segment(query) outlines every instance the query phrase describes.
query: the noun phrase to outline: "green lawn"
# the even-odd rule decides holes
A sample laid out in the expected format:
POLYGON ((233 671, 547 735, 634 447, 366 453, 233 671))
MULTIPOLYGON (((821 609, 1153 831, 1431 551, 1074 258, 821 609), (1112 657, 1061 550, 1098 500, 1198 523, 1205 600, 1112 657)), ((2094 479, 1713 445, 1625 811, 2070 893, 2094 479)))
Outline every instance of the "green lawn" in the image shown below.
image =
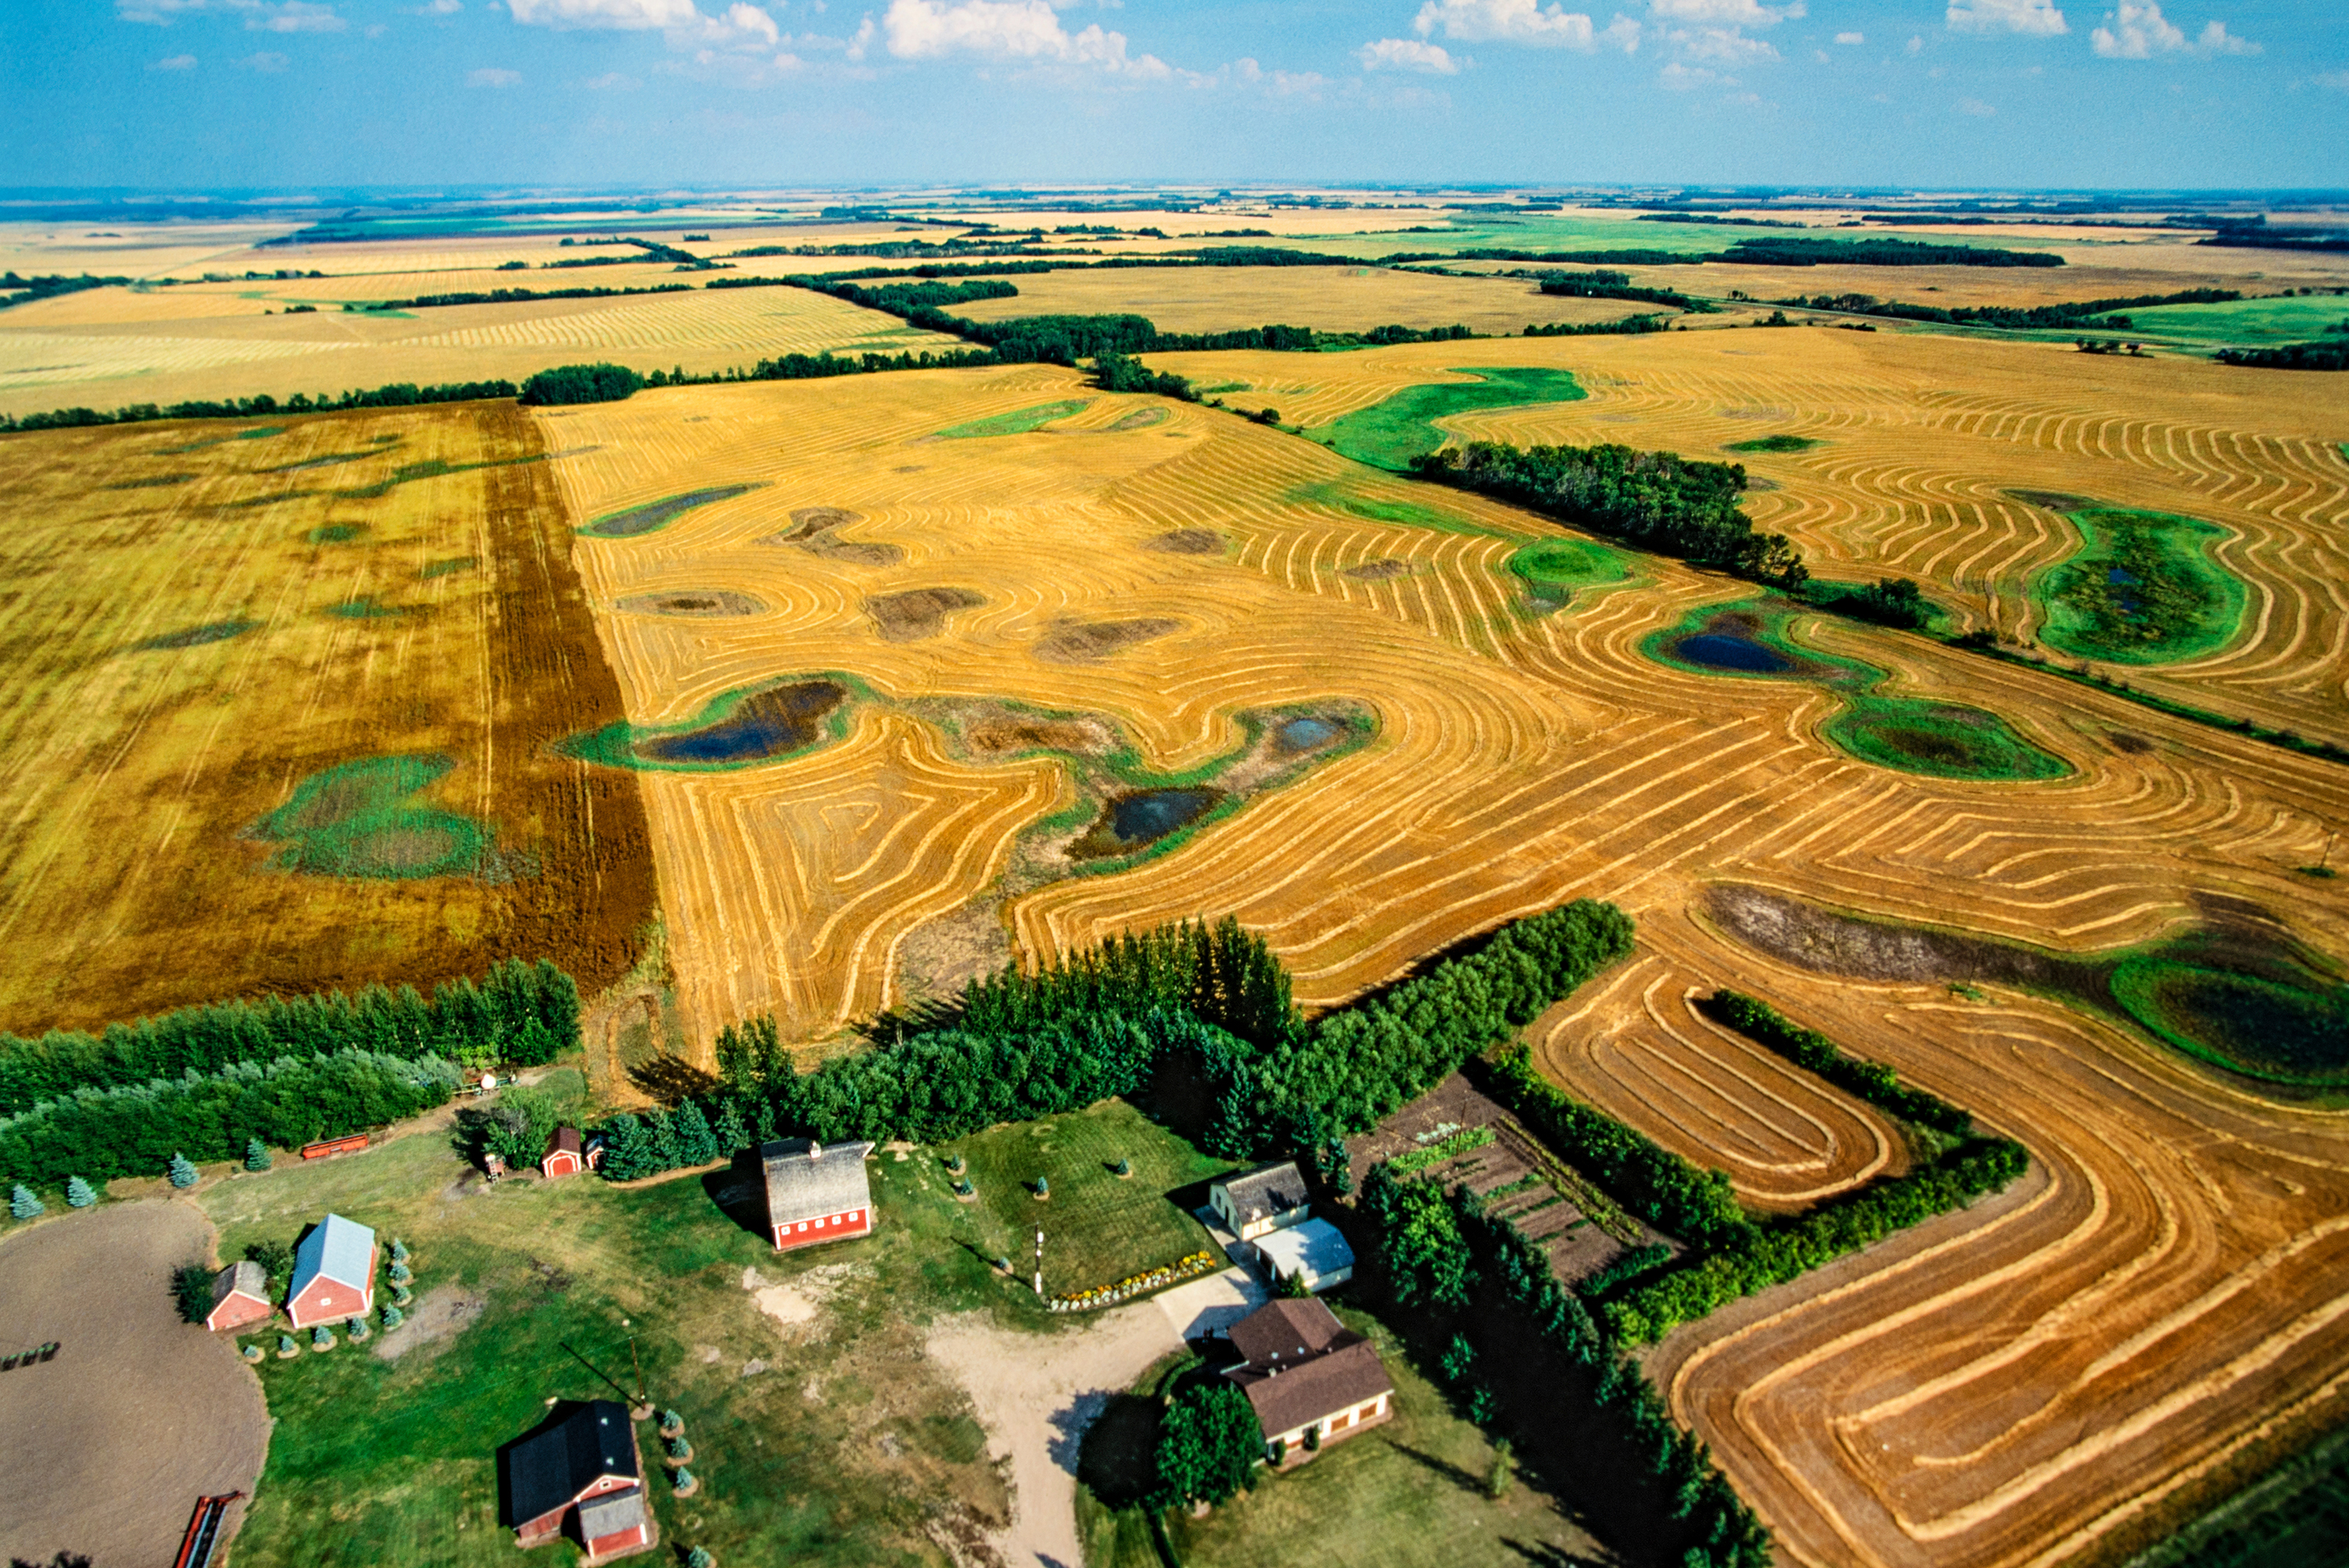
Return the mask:
POLYGON ((1507 562, 1507 570, 1522 581, 1537 607, 1547 610, 1564 607, 1578 589, 1618 584, 1632 581, 1638 573, 1630 555, 1592 541, 1569 538, 1546 541, 1516 552, 1507 562))
POLYGON ((1447 417, 1485 409, 1579 400, 1587 395, 1570 372, 1546 368, 1460 368, 1453 373, 1480 377, 1476 381, 1408 387, 1369 407, 1345 415, 1309 433, 1345 457, 1397 472, 1406 469, 1413 457, 1439 449, 1448 438, 1433 422, 1447 417))
MULTIPOLYGON (((1521 1477, 1497 1501, 1485 1491, 1495 1450, 1480 1429, 1453 1414, 1444 1397, 1412 1365, 1384 1326, 1369 1315, 1340 1306, 1341 1318, 1373 1339, 1396 1386, 1394 1418, 1278 1475, 1258 1470, 1258 1486, 1198 1521, 1178 1514, 1167 1520, 1168 1535, 1186 1568, 1284 1568, 1306 1561, 1343 1563, 1351 1568, 1522 1568, 1526 1563, 1599 1559, 1598 1544, 1566 1516, 1547 1494, 1521 1477)), ((1149 1410, 1141 1400, 1125 1400, 1097 1429, 1107 1452, 1096 1452, 1092 1436, 1081 1461, 1078 1522, 1091 1568, 1158 1568, 1146 1519, 1137 1508, 1110 1509, 1092 1489, 1096 1479, 1114 1493, 1120 1482, 1104 1466, 1130 1468, 1148 1446, 1149 1410)), ((1143 1394, 1154 1387, 1161 1367, 1137 1387, 1143 1394)))
POLYGON ((2248 598, 2244 584, 2212 558, 2211 548, 2230 536, 2223 529, 2194 519, 2118 508, 2092 508, 2068 514, 2083 536, 2083 549, 2044 577, 2038 588, 2048 612, 2040 640, 2064 654, 2125 663, 2155 664, 2203 655, 2224 646, 2240 630, 2248 598))
POLYGON ((964 1207, 972 1238, 986 1256, 1009 1255, 1020 1280, 1032 1275, 1036 1230, 1045 1231, 1045 1290, 1053 1295, 1109 1284, 1205 1250, 1220 1264, 1225 1261, 1198 1221, 1168 1195, 1180 1190, 1193 1202, 1204 1202, 1203 1182, 1234 1166, 1204 1154, 1122 1101, 1112 1100, 1081 1112, 999 1128, 941 1147, 938 1154, 960 1153, 978 1196, 964 1207), (1031 1190, 1040 1176, 1049 1182, 1050 1199, 1039 1201, 1031 1190), (1120 1179, 1111 1169, 1121 1158, 1131 1162, 1132 1175, 1120 1179))

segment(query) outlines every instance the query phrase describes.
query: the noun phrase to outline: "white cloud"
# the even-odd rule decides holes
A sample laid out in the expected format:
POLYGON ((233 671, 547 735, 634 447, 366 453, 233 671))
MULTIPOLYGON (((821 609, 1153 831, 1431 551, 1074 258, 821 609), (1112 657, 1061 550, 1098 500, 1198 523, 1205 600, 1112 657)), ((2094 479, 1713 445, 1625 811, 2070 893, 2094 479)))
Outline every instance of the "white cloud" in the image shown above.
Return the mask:
POLYGON ((1159 79, 1173 76, 1172 69, 1154 56, 1128 57, 1125 36, 1092 25, 1073 35, 1062 27, 1047 0, 962 0, 951 5, 935 0, 893 0, 882 22, 889 54, 900 58, 936 58, 962 52, 991 59, 1087 67, 1139 79, 1159 79))
POLYGON ((1735 65, 1779 58, 1778 51, 1766 41, 1753 38, 1733 28, 1708 27, 1675 30, 1668 35, 1669 41, 1686 58, 1720 64, 1735 65))
POLYGON ((2049 0, 1950 0, 1945 15, 1945 25, 1952 32, 1989 35, 2013 34, 2033 36, 2053 36, 2069 32, 2063 12, 2049 0))
POLYGON ((1365 45, 1356 54, 1365 70, 1399 69, 1444 75, 1456 75, 1460 66, 1444 47, 1420 40, 1386 38, 1365 45))
POLYGON ((1662 86, 1671 90, 1692 90, 1713 84, 1735 85, 1735 78, 1724 77, 1708 68, 1689 67, 1674 61, 1665 66, 1659 74, 1659 80, 1662 86))
POLYGON ((2349 93, 2349 70, 2344 70, 2319 74, 2311 78, 2318 88, 2329 90, 2349 93))
POLYGON ((237 60, 236 64, 257 72, 269 74, 283 73, 291 62, 285 54, 264 51, 237 60))
POLYGON ((208 9, 208 0, 117 0, 118 19, 167 26, 175 15, 208 9))
POLYGON ((641 82, 622 73, 614 71, 586 80, 579 85, 589 90, 634 90, 641 87, 641 82))
POLYGON ((506 0, 507 8, 517 24, 544 26, 556 28, 598 28, 633 30, 685 27, 702 20, 692 0, 506 0))
POLYGON ((1328 83, 1318 72, 1293 73, 1283 70, 1266 71, 1254 57, 1243 57, 1213 73, 1185 72, 1185 80, 1193 87, 1216 86, 1226 80, 1260 89, 1274 97, 1297 97, 1318 102, 1328 83))
POLYGON ((1426 0, 1412 26, 1424 38, 1440 27, 1446 38, 1466 41, 1499 41, 1538 46, 1557 46, 1588 51, 1605 44, 1631 53, 1639 46, 1640 24, 1619 15, 1606 29, 1596 29, 1588 14, 1566 12, 1555 0, 1544 10, 1533 0, 1426 0))
POLYGON ((1971 116, 1983 118, 1993 117, 1998 112, 1994 107, 1979 99, 1968 97, 1958 100, 1956 107, 1960 112, 1971 116))
POLYGON ((1753 0, 1651 0, 1651 11, 1654 15, 1673 20, 1734 27, 1771 26, 1788 16, 1799 18, 1806 14, 1805 5, 1799 2, 1784 7, 1764 6, 1753 0))
POLYGON ((1865 44, 1865 33, 1855 31, 1847 31, 1836 34, 1833 41, 1837 45, 1857 46, 1865 44))
POLYGON ((414 8, 409 15, 436 16, 453 15, 462 10, 461 0, 429 0, 429 3, 414 8))
POLYGON ((2106 15, 2105 24, 2092 32, 2093 50, 2103 58, 2146 59, 2160 54, 2181 53, 2202 57, 2260 53, 2261 46, 2229 34, 2222 21, 2209 21, 2200 36, 2189 44, 2184 32, 2163 17, 2158 0, 2121 0, 2117 11, 2106 15))
POLYGON ((510 69, 495 67, 482 67, 470 72, 466 79, 469 86, 479 88, 503 88, 519 85, 523 79, 520 73, 510 69))
POLYGON ((669 29, 668 40, 673 47, 709 49, 775 49, 781 43, 781 31, 767 11, 757 5, 738 1, 719 16, 711 17, 695 14, 689 24, 669 29))
POLYGON ((346 28, 347 23, 327 5, 309 3, 305 0, 285 0, 280 6, 235 5, 233 8, 247 13, 245 25, 248 29, 284 33, 339 32, 346 28))
POLYGON ((1907 53, 1912 56, 1919 54, 1923 48, 1923 40, 1920 35, 1915 35, 1909 39, 1905 46, 1907 53))
POLYGON ((197 57, 191 54, 181 54, 156 61, 150 68, 163 71, 182 71, 195 68, 198 63, 197 57))

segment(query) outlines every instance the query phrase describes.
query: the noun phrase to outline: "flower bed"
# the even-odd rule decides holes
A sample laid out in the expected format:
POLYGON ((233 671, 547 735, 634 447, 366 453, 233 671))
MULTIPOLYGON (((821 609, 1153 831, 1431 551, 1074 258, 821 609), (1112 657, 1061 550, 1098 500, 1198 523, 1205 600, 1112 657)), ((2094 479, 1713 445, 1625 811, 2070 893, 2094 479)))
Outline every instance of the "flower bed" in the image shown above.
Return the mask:
POLYGON ((1177 1263, 1133 1275, 1113 1284, 1051 1296, 1048 1301, 1050 1311, 1060 1312, 1092 1310, 1128 1301, 1213 1271, 1216 1266, 1211 1254, 1202 1252, 1188 1255, 1177 1263))

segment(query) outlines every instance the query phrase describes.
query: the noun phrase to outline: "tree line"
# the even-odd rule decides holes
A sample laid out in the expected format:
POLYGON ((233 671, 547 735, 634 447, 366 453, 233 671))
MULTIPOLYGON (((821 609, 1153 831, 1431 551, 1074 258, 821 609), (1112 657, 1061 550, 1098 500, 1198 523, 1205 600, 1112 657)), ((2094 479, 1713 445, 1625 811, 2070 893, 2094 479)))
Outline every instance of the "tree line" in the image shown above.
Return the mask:
POLYGON ((1540 294, 1555 297, 1607 298, 1663 304, 1687 313, 1717 314, 1715 306, 1674 290, 1631 285, 1629 274, 1619 271, 1601 269, 1578 273, 1549 273, 1539 275, 1540 294))
POLYGON ((2214 356, 2220 363, 2246 367, 2315 371, 2349 371, 2349 341, 2334 342, 2314 341, 2268 347, 2219 349, 2214 356))
MULTIPOLYGON (((368 313, 489 304, 523 303, 532 301, 614 297, 692 291, 693 284, 677 283, 637 286, 582 286, 556 289, 500 288, 485 291, 460 291, 346 304, 345 312, 368 313)), ((553 264, 603 264, 621 258, 597 258, 595 263, 553 264)))
POLYGON ((1808 574, 1795 548, 1781 535, 1758 533, 1743 511, 1740 498, 1747 484, 1744 466, 1686 459, 1669 452, 1644 452, 1612 443, 1590 447, 1550 446, 1522 449, 1500 443, 1479 441, 1413 457, 1410 471, 1417 477, 1499 497, 1556 517, 1591 532, 1791 590, 1799 588, 1808 574))
POLYGON ((213 1075, 239 1064, 358 1050, 405 1060, 436 1056, 463 1061, 483 1054, 524 1065, 540 1065, 579 1047, 579 996, 574 979, 550 961, 509 958, 493 966, 480 984, 463 975, 441 983, 428 1000, 413 986, 368 985, 348 995, 340 992, 212 1002, 107 1026, 100 1032, 53 1030, 32 1039, 0 1031, 0 1115, 18 1115, 42 1101, 95 1088, 213 1075))
POLYGON ((2064 265, 2062 256, 2052 253, 2014 251, 1993 247, 1930 243, 1884 237, 1854 240, 1772 237, 1740 240, 1723 252, 1701 253, 1638 248, 1537 252, 1519 249, 1484 247, 1441 252, 1393 253, 1381 259, 1383 265, 1452 260, 1495 260, 1538 263, 1607 267, 1696 265, 1711 263, 1807 267, 1816 265, 2046 267, 2064 265))
POLYGON ((1859 294, 1802 295, 1772 303, 1797 307, 1946 325, 1975 325, 2008 330, 2066 330, 2084 325, 2126 330, 2128 320, 2106 321, 2115 312, 2163 305, 2226 303, 2241 299, 2239 291, 2200 287, 2165 294, 2128 296, 2031 306, 1984 305, 1947 307, 1883 300, 1859 294))
POLYGON ((52 274, 25 277, 11 270, 0 273, 0 309, 95 288, 129 284, 135 281, 129 277, 52 274))
POLYGON ((498 380, 420 386, 411 383, 394 383, 372 388, 345 391, 337 397, 321 393, 316 398, 298 393, 283 402, 269 395, 216 400, 188 400, 170 405, 133 404, 109 412, 76 407, 13 417, 0 413, 0 434, 168 420, 222 418, 253 418, 382 407, 398 407, 512 397, 519 392, 512 381, 498 380))

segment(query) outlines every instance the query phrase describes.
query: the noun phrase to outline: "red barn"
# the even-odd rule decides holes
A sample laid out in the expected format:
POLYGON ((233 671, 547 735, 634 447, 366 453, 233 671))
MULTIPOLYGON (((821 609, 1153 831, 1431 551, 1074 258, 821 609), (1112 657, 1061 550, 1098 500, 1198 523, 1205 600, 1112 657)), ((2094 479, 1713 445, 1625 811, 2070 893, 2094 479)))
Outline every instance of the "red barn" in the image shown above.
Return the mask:
POLYGON ((207 1328, 214 1331, 232 1330, 269 1317, 273 1312, 266 1272, 258 1263, 247 1259, 222 1271, 215 1280, 212 1291, 213 1305, 205 1320, 207 1328))
POLYGON ((520 1547, 533 1547, 565 1535, 585 1549, 585 1563, 596 1563, 647 1548, 652 1543, 652 1527, 641 1480, 642 1468, 634 1429, 625 1406, 608 1399, 576 1405, 567 1416, 515 1444, 508 1452, 508 1519, 520 1547))
POLYGON ((540 1165, 543 1175, 550 1179, 581 1173, 587 1163, 579 1130, 565 1126, 557 1129, 551 1138, 540 1165))
POLYGON ((331 1212, 297 1244, 285 1312, 295 1330, 361 1316, 372 1310, 377 1253, 374 1233, 371 1229, 331 1212))
POLYGON ((870 1234, 874 1218, 864 1160, 874 1146, 869 1142, 856 1142, 828 1147, 812 1140, 787 1139, 761 1146, 771 1233, 778 1250, 870 1234))

